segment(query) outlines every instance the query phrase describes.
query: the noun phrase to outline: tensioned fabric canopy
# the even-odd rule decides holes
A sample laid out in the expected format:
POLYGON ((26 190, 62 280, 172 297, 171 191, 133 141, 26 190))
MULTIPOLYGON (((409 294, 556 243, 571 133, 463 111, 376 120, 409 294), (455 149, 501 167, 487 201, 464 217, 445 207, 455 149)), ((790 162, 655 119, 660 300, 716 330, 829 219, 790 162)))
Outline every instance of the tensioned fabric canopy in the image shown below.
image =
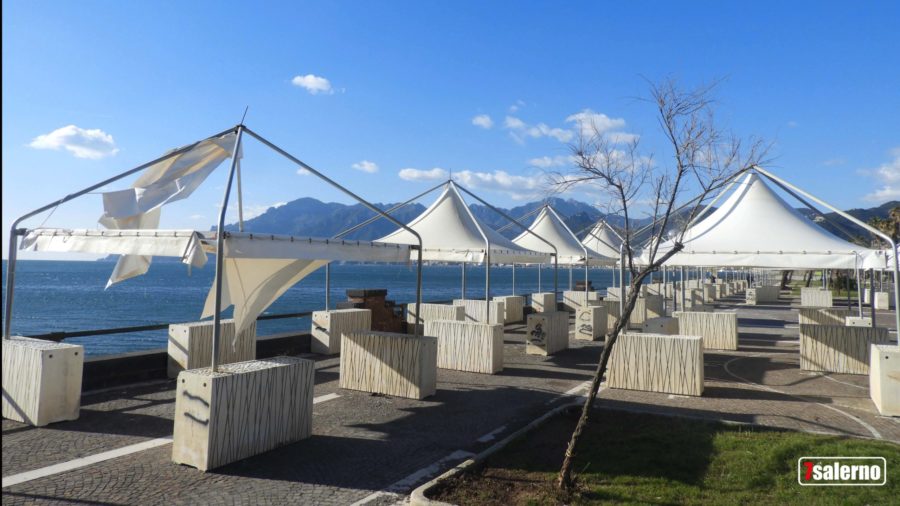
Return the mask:
MULTIPOLYGON (((486 245, 482 231, 490 243, 490 263, 544 263, 550 258, 547 254, 530 250, 517 245, 480 221, 472 214, 453 182, 448 182, 447 187, 433 204, 407 225, 421 236, 423 248, 422 255, 424 260, 438 261, 483 263, 486 258, 486 245)), ((408 230, 399 229, 377 241, 377 242, 414 245, 419 243, 408 230)))
MULTIPOLYGON (((827 268, 840 269, 871 268, 882 269, 886 267, 885 252, 868 249, 836 237, 794 209, 778 195, 755 173, 749 173, 735 184, 736 188, 722 206, 686 231, 683 242, 685 248, 667 261, 667 265, 686 266, 739 266, 784 269, 804 269, 827 268)), ((671 239, 659 247, 660 255, 672 247, 671 239)))
MULTIPOLYGON (((223 286, 221 309, 234 305, 234 316, 237 333, 249 327, 266 308, 292 286, 330 261, 406 262, 410 257, 409 246, 362 241, 333 240, 275 235, 227 232, 224 239, 223 286)), ((216 233, 187 230, 95 230, 35 229, 28 232, 19 248, 33 251, 181 257, 182 263, 201 268, 207 261, 207 253, 215 254, 216 233)), ((212 316, 215 309, 215 295, 212 287, 207 297, 202 317, 212 316)))
MULTIPOLYGON (((551 206, 545 205, 529 227, 530 230, 556 247, 556 252, 558 256, 558 263, 564 265, 585 265, 587 259, 587 264, 596 265, 614 265, 616 261, 614 258, 608 258, 581 244, 577 238, 551 206)), ((514 243, 524 248, 551 254, 555 251, 546 243, 528 232, 524 232, 513 240, 514 243)))
POLYGON ((594 226, 581 242, 590 249, 604 256, 616 259, 620 258, 620 246, 622 241, 605 221, 601 221, 594 226))

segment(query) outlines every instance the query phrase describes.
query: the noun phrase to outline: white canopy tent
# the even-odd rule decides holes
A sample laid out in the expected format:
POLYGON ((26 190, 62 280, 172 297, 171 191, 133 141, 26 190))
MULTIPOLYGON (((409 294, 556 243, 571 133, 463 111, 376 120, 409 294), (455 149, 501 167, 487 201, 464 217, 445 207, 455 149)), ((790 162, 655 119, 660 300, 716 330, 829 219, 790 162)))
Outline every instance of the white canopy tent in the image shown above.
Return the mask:
POLYGON ((581 242, 590 249, 604 256, 618 260, 621 255, 620 247, 623 241, 621 237, 606 221, 601 220, 590 230, 581 242))
MULTIPOLYGON (((603 265, 610 266, 616 263, 615 258, 609 258, 590 249, 579 241, 577 237, 553 208, 546 203, 540 209, 528 230, 536 234, 552 244, 558 254, 558 263, 570 266, 570 284, 571 282, 572 266, 584 266, 584 291, 588 291, 588 270, 590 265, 598 266, 603 265)), ((512 240, 515 244, 532 250, 552 253, 550 246, 526 231, 512 240)))
MULTIPOLYGON (((756 173, 749 173, 736 183, 732 194, 721 206, 686 231, 682 242, 684 249, 669 259, 666 265, 691 266, 752 267, 782 269, 805 269, 824 268, 828 269, 887 268, 886 257, 883 251, 871 250, 836 237, 798 212, 778 195, 756 173)), ((658 252, 660 256, 673 247, 673 239, 660 245, 658 252)), ((648 261, 645 251, 641 259, 648 261)))
MULTIPOLYGON (((546 263, 552 255, 527 249, 517 245, 476 218, 461 195, 460 189, 518 225, 518 222, 452 181, 447 182, 443 192, 424 212, 407 224, 407 229, 400 229, 377 240, 384 243, 410 244, 413 239, 412 230, 419 234, 422 241, 422 259, 427 260, 461 263, 463 267, 463 297, 465 297, 465 263, 483 263, 485 267, 485 300, 490 301, 490 264, 495 263, 546 263)), ((487 304, 486 320, 490 318, 490 304, 487 304)), ((397 206, 390 211, 412 202, 412 200, 397 206)), ((431 189, 426 194, 441 187, 431 189)))
POLYGON ((184 263, 194 266, 205 265, 207 253, 216 253, 216 275, 205 305, 204 316, 213 315, 212 368, 217 369, 222 309, 234 304, 236 323, 239 331, 252 323, 260 313, 291 286, 315 270, 333 260, 396 262, 409 262, 412 250, 418 250, 416 313, 421 302, 421 241, 417 233, 376 207, 252 131, 242 124, 193 144, 171 151, 157 159, 129 170, 37 209, 15 220, 11 226, 5 314, 4 339, 10 338, 17 248, 20 237, 24 236, 21 248, 40 251, 81 252, 122 255, 109 284, 145 273, 153 256, 180 257, 184 263), (239 226, 243 230, 239 165, 242 137, 244 133, 356 200, 376 214, 389 220, 409 232, 411 238, 408 244, 380 244, 371 242, 305 238, 262 234, 224 233, 224 220, 233 183, 237 173, 239 226), (157 229, 162 206, 189 196, 223 160, 230 157, 232 161, 220 210, 216 233, 157 229), (21 229, 18 225, 24 220, 141 171, 147 171, 127 189, 103 194, 104 213, 99 222, 111 230, 21 229))

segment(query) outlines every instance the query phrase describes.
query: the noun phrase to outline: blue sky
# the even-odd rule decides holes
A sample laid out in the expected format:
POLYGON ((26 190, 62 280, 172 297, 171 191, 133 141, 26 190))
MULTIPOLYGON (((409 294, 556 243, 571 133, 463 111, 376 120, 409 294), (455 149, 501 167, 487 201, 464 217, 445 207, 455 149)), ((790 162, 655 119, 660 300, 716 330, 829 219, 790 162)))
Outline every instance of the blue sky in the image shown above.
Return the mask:
MULTIPOLYGON (((546 166, 568 155, 566 140, 576 125, 566 119, 587 109, 608 119, 611 132, 640 135, 645 149, 664 157, 651 107, 633 98, 646 95, 648 80, 672 76, 689 86, 724 78, 717 92, 719 119, 740 135, 757 135, 774 142, 772 170, 842 208, 868 207, 900 196, 900 2, 514 2, 102 2, 4 1, 3 6, 2 150, 4 257, 7 231, 13 216, 237 123, 246 104, 250 106, 247 125, 372 201, 398 201, 428 187, 427 178, 452 169, 493 202, 507 206, 541 193, 532 186, 546 166)), ((248 144, 243 165, 248 213, 304 196, 345 202, 349 201, 276 157, 248 144)), ((214 222, 226 171, 219 169, 194 197, 163 212, 163 227, 205 228, 214 222)), ((98 196, 59 209, 45 224, 93 228, 102 209, 98 196)))

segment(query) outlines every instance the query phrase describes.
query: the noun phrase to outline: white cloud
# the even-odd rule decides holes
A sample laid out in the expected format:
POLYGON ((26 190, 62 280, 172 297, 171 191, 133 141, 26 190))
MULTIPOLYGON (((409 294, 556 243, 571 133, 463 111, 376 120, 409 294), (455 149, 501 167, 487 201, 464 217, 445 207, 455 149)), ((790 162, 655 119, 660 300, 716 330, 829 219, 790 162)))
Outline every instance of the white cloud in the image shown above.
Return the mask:
POLYGON ((598 113, 590 109, 584 109, 583 111, 573 114, 566 118, 566 122, 575 124, 576 128, 584 135, 590 137, 596 133, 601 135, 613 130, 623 128, 626 123, 624 119, 620 118, 612 118, 602 113, 598 113))
POLYGON ((609 132, 605 134, 611 143, 618 144, 629 144, 639 139, 639 135, 625 132, 609 132))
POLYGON ((323 77, 312 74, 305 75, 298 75, 293 78, 291 82, 294 86, 300 87, 306 89, 311 95, 322 94, 333 94, 334 91, 329 80, 323 77))
POLYGON ((83 129, 74 125, 68 125, 33 139, 28 145, 35 149, 44 149, 55 150, 64 149, 77 158, 90 159, 99 159, 114 155, 119 151, 115 144, 113 137, 99 129, 83 129))
POLYGON ((823 165, 828 166, 835 166, 842 165, 846 163, 846 159, 842 158, 831 158, 833 159, 824 160, 823 165))
POLYGON ((243 210, 244 220, 248 220, 252 218, 258 217, 270 209, 277 208, 286 205, 286 202, 281 201, 269 205, 245 204, 243 210))
POLYGON ((516 101, 516 103, 510 106, 509 105, 508 111, 509 113, 513 113, 517 112, 520 108, 524 107, 527 104, 522 100, 521 99, 516 101))
POLYGON ((364 172, 370 173, 374 173, 378 172, 379 168, 377 164, 373 162, 366 160, 362 160, 362 161, 352 164, 352 168, 364 172))
POLYGON ((478 126, 484 129, 490 129, 493 125, 493 121, 489 115, 485 114, 481 114, 476 116, 472 118, 471 123, 476 126, 478 126))
POLYGON ((302 168, 298 168, 296 172, 298 175, 305 176, 311 175, 311 172, 306 169, 302 168))
POLYGON ((881 183, 882 187, 875 191, 864 196, 864 200, 878 202, 895 199, 900 199, 900 147, 892 149, 889 153, 893 158, 889 161, 872 170, 865 170, 860 172, 873 178, 881 183))
POLYGON ((504 128, 515 131, 510 133, 517 142, 522 142, 524 137, 538 138, 543 137, 551 137, 556 139, 561 142, 568 142, 574 135, 573 131, 559 128, 552 128, 544 123, 540 123, 534 126, 530 126, 520 119, 513 116, 505 116, 504 128))
POLYGON ((522 129, 526 128, 526 124, 520 119, 516 117, 510 116, 506 116, 504 123, 506 129, 522 129))
POLYGON ((435 168, 428 170, 423 170, 412 168, 404 168, 397 173, 401 179, 408 181, 434 181, 446 179, 449 177, 449 172, 441 168, 435 168))
POLYGON ((191 220, 205 220, 206 218, 206 216, 201 214, 192 214, 190 217, 191 220))
POLYGON ((558 155, 553 157, 545 156, 528 160, 528 164, 535 167, 544 168, 561 167, 573 163, 576 158, 571 155, 558 155))
POLYGON ((506 193, 516 200, 523 200, 537 197, 542 193, 545 181, 544 176, 525 176, 513 175, 501 170, 496 170, 492 172, 480 172, 466 170, 453 173, 453 179, 465 186, 472 189, 481 189, 506 193))

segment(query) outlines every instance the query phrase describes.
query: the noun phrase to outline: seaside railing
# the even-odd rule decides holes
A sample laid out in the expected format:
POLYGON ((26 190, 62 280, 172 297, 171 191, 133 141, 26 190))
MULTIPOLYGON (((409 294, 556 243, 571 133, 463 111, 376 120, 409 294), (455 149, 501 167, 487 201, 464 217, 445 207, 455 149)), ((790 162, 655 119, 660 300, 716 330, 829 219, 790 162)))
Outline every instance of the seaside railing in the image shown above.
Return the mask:
MULTIPOLYGON (((162 330, 167 330, 171 324, 180 322, 174 322, 170 323, 162 323, 134 326, 74 331, 58 331, 42 334, 27 335, 27 337, 59 342, 66 339, 82 337, 100 336, 162 330)), ((256 319, 259 321, 311 317, 314 311, 307 311, 303 312, 270 314, 268 315, 261 315, 256 319)), ((439 301, 429 301, 429 303, 442 304, 452 303, 452 300, 443 300, 439 301)), ((399 307, 405 306, 405 303, 396 305, 399 307)))

